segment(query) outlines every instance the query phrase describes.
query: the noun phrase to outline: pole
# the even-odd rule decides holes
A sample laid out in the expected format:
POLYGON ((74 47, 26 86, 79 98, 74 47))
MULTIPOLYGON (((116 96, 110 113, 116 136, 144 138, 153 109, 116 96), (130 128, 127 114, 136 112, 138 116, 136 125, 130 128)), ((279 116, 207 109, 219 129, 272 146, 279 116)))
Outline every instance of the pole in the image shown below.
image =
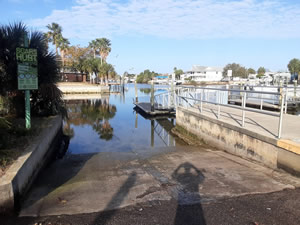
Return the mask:
POLYGON ((138 96, 137 83, 137 74, 135 77, 135 98, 136 98, 135 102, 138 103, 138 96))
POLYGON ((171 94, 170 92, 171 96, 171 102, 170 106, 173 107, 174 105, 174 97, 173 99, 174 94, 173 96, 174 91, 174 87, 175 77, 175 73, 172 74, 171 89, 171 94))
POLYGON ((151 147, 154 147, 154 121, 152 118, 151 123, 151 147))
MULTIPOLYGON (((282 127, 283 113, 284 102, 283 100, 281 101, 280 110, 279 124, 278 129, 278 139, 281 138, 282 127)), ((281 92, 280 98, 283 99, 283 93, 281 92)))
MULTIPOLYGON (((31 120, 30 103, 30 90, 25 90, 25 126, 27 130, 28 128, 28 131, 31 127, 31 120)), ((24 38, 24 47, 28 47, 29 43, 28 42, 28 37, 26 32, 25 31, 24 38)))
POLYGON ((221 118, 220 117, 220 92, 218 89, 217 93, 217 97, 218 109, 217 119, 221 118))
POLYGON ((154 110, 154 81, 152 78, 151 85, 151 100, 150 98, 151 102, 151 112, 155 111, 154 110))
POLYGON ((246 126, 245 125, 245 113, 246 101, 247 95, 245 91, 243 96, 242 103, 242 109, 243 107, 242 116, 242 127, 246 126))
POLYGON ((135 128, 138 128, 138 113, 136 112, 135 124, 135 128))

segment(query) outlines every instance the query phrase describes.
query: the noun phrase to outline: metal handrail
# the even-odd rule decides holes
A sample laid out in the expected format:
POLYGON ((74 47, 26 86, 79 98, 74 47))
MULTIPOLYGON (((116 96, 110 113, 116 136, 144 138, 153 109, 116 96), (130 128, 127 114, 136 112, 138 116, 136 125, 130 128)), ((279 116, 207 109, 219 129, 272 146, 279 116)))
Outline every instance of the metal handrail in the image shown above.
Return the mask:
POLYGON ((278 132, 277 138, 281 138, 282 125, 283 115, 283 111, 284 105, 286 109, 287 108, 285 95, 284 92, 279 93, 277 92, 255 92, 243 90, 236 90, 239 92, 243 92, 242 99, 242 105, 240 106, 235 106, 227 104, 224 104, 220 103, 220 91, 228 91, 226 92, 233 91, 229 89, 209 88, 197 88, 195 89, 210 90, 216 90, 218 98, 217 97, 217 102, 214 102, 203 100, 203 92, 200 93, 201 96, 200 99, 191 98, 186 96, 176 96, 187 101, 189 105, 193 106, 194 104, 189 103, 187 100, 190 100, 200 102, 200 108, 199 110, 201 114, 203 110, 202 108, 204 103, 208 103, 210 104, 217 105, 218 109, 217 118, 220 119, 220 108, 221 106, 233 108, 242 110, 242 125, 244 128, 245 124, 245 112, 247 111, 274 116, 279 117, 278 132), (279 95, 280 97, 281 106, 280 109, 280 113, 274 113, 266 111, 262 111, 262 106, 260 110, 246 108, 247 94, 248 93, 255 93, 266 94, 279 95))
MULTIPOLYGON (((273 116, 278 117, 279 115, 279 113, 267 111, 265 110, 262 111, 257 109, 251 108, 245 108, 244 110, 246 111, 259 113, 273 116)), ((230 108, 239 109, 241 109, 241 106, 234 105, 228 104, 217 103, 203 100, 202 99, 202 103, 206 103, 214 105, 218 105, 230 108)), ((180 98, 184 99, 188 99, 196 101, 201 101, 201 100, 187 97, 181 96, 177 96, 180 98)))
POLYGON ((280 93, 276 92, 270 92, 256 91, 246 90, 240 89, 242 90, 236 89, 231 89, 219 88, 215 88, 199 87, 184 87, 181 89, 186 89, 190 88, 204 90, 213 90, 222 91, 235 92, 252 93, 261 94, 265 94, 280 95, 280 93))

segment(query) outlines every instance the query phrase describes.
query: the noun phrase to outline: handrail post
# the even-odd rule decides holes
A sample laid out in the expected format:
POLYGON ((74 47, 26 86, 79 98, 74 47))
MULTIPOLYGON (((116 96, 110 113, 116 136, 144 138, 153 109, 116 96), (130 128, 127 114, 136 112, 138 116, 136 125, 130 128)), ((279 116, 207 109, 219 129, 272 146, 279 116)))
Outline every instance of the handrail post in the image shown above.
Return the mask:
POLYGON ((218 113, 217 117, 219 120, 220 116, 220 90, 218 90, 217 93, 217 97, 218 109, 218 113))
POLYGON ((243 109, 242 112, 242 127, 246 126, 245 125, 245 110, 244 110, 246 106, 246 99, 247 95, 246 92, 244 92, 242 104, 243 109))
POLYGON ((261 98, 260 105, 260 110, 263 110, 263 101, 262 94, 260 94, 261 98))
MULTIPOLYGON (((283 113, 284 101, 281 101, 280 114, 279 122, 278 131, 278 139, 281 138, 282 126, 283 117, 283 113)), ((281 91, 281 99, 283 99, 283 98, 282 94, 283 95, 281 91)))
POLYGON ((200 92, 200 111, 202 114, 202 109, 203 105, 202 107, 203 103, 202 100, 203 102, 203 89, 201 94, 200 92))

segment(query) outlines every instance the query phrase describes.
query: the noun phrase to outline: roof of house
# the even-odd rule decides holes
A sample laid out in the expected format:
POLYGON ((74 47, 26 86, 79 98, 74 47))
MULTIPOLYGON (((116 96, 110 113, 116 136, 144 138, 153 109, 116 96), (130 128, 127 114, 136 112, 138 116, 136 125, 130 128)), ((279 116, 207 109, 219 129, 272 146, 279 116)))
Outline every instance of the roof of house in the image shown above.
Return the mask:
POLYGON ((210 67, 195 65, 193 65, 191 71, 196 72, 205 72, 214 71, 223 72, 223 67, 210 67))

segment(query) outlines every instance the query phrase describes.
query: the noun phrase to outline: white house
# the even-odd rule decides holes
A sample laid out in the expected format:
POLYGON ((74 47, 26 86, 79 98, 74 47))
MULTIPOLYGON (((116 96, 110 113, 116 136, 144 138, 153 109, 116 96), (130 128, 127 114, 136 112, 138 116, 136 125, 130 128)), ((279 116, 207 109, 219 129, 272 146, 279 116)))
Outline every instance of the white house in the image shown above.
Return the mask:
POLYGON ((181 80, 191 79, 197 82, 206 81, 221 81, 222 77, 223 69, 222 67, 210 67, 194 65, 191 70, 192 71, 188 71, 181 75, 181 80))

